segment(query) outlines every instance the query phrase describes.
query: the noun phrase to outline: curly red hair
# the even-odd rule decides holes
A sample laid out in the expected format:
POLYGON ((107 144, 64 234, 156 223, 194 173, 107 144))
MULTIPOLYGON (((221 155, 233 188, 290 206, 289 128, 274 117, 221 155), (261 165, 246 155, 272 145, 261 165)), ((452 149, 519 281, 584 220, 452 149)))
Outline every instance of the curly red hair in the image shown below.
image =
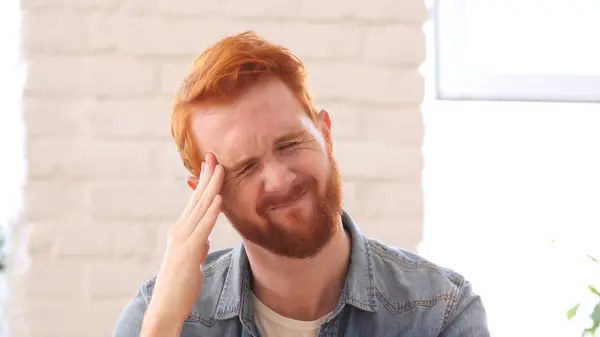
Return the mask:
POLYGON ((283 47, 267 41, 251 31, 242 33, 224 38, 203 52, 193 63, 192 68, 180 88, 176 93, 171 113, 171 132, 185 167, 195 176, 199 176, 201 161, 201 155, 191 133, 189 123, 191 114, 202 105, 211 104, 226 104, 236 99, 242 93, 255 84, 264 79, 277 78, 286 84, 293 92, 311 119, 316 120, 317 112, 307 86, 305 68, 302 61, 289 50, 283 47))

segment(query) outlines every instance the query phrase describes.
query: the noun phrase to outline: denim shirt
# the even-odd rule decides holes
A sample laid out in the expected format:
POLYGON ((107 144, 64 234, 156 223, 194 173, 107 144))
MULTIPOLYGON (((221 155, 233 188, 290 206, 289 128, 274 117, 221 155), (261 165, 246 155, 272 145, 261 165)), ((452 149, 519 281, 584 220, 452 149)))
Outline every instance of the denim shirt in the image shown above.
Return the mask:
MULTIPOLYGON (((460 275, 452 270, 440 267, 411 252, 390 247, 367 237, 360 231, 352 219, 344 211, 342 218, 344 227, 351 237, 351 258, 347 277, 336 308, 321 326, 319 336, 376 337, 406 336, 425 337, 435 336, 446 337, 489 337, 484 306, 479 296, 472 291, 471 284, 460 275)), ((251 274, 248 260, 243 245, 237 247, 213 252, 206 258, 204 281, 200 295, 192 311, 184 323, 181 332, 181 337, 206 337, 261 336, 254 320, 250 283, 251 274)), ((139 336, 144 313, 152 296, 155 279, 142 285, 137 294, 124 309, 119 318, 113 337, 130 337, 139 336)))

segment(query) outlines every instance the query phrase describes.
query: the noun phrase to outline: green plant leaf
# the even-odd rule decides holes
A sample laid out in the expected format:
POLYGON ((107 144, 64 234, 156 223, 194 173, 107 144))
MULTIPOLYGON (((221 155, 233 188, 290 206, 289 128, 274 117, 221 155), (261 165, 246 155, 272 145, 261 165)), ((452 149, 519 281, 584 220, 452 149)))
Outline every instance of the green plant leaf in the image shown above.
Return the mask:
POLYGON ((590 291, 592 293, 600 297, 600 293, 594 286, 590 285, 589 284, 588 288, 590 291))
POLYGON ((593 261, 593 262, 598 263, 600 264, 600 261, 592 256, 588 254, 586 254, 587 257, 593 261))
POLYGON ((576 316, 578 310, 580 305, 580 303, 578 303, 570 309, 569 309, 567 313, 567 317, 569 320, 576 316))
POLYGON ((586 329, 584 332, 588 332, 595 336, 597 331, 600 326, 600 302, 598 302, 589 317, 592 319, 592 326, 586 329))

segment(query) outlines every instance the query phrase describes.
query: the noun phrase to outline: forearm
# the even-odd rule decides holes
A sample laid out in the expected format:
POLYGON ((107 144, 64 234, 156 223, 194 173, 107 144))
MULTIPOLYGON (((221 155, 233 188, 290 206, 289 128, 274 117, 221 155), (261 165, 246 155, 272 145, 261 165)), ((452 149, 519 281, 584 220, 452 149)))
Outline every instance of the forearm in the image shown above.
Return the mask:
POLYGON ((162 315, 151 310, 149 310, 146 314, 143 320, 140 335, 140 337, 176 337, 180 336, 183 323, 183 321, 175 318, 162 315))

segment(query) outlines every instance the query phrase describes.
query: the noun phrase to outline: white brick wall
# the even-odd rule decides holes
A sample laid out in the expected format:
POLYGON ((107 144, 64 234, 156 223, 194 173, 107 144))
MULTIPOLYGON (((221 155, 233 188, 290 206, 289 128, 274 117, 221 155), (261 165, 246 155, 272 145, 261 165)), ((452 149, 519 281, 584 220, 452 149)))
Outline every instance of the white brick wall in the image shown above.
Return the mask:
MULTIPOLYGON (((109 335, 120 309, 133 295, 142 281, 152 276, 160 262, 166 229, 178 215, 189 195, 184 180, 185 174, 168 131, 170 97, 193 59, 201 50, 226 35, 249 29, 289 47, 306 61, 317 104, 332 112, 335 151, 343 173, 346 209, 357 219, 365 232, 393 245, 414 248, 420 239, 422 216, 421 170, 422 158, 420 149, 423 130, 419 108, 425 87, 416 67, 424 60, 424 37, 421 29, 426 13, 423 0, 320 1, 294 0, 226 1, 163 0, 151 2, 139 0, 20 0, 23 13, 23 43, 28 70, 25 88, 24 115, 27 131, 28 180, 26 185, 24 221, 18 232, 19 247, 29 255, 28 275, 12 274, 10 307, 12 336, 89 337, 109 335)), ((213 233, 214 249, 238 243, 237 234, 224 222, 213 233)))

